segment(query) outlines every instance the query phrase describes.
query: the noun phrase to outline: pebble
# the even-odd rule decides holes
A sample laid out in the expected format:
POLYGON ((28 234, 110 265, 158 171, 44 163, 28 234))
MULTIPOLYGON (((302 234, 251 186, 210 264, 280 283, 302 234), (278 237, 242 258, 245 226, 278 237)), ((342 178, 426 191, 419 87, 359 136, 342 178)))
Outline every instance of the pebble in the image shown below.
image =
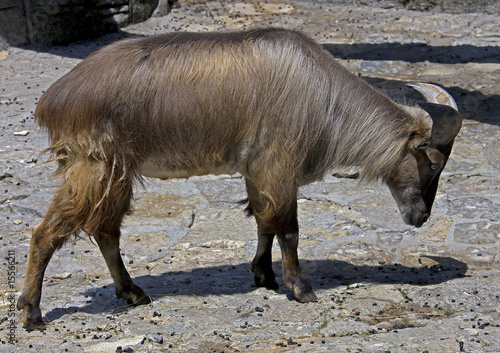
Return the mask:
POLYGON ((54 279, 58 279, 60 280, 69 278, 73 275, 72 274, 68 272, 63 272, 65 273, 55 274, 50 277, 54 279))
POLYGON ((16 136, 27 136, 30 132, 27 130, 22 130, 24 131, 19 131, 12 133, 16 136))
POLYGON ((163 337, 160 335, 151 333, 147 335, 147 337, 149 341, 154 343, 163 344, 163 337))
POLYGON ((351 289, 356 288, 360 288, 366 286, 362 283, 355 283, 351 284, 347 287, 351 289))

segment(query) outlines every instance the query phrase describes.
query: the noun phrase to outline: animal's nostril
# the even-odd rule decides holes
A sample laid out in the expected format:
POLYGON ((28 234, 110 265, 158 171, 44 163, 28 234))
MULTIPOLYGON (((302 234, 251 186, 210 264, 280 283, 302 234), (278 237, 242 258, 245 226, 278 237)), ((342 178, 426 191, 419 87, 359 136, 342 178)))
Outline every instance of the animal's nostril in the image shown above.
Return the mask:
POLYGON ((430 216, 427 212, 426 214, 424 214, 422 219, 422 223, 425 223, 428 219, 430 216))

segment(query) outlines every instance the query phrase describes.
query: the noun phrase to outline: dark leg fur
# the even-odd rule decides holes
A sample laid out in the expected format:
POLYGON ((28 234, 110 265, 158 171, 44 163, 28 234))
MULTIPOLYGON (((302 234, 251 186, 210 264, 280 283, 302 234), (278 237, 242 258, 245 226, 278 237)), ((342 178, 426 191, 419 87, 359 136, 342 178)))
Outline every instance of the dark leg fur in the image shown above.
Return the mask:
POLYGON ((128 272, 125 267, 120 254, 119 242, 120 238, 120 227, 123 217, 129 209, 132 193, 130 189, 130 193, 126 194, 121 203, 117 204, 117 213, 114 219, 110 217, 109 221, 101 226, 102 228, 95 237, 96 241, 105 260, 112 277, 115 287, 116 296, 127 301, 128 304, 140 305, 147 304, 151 302, 150 298, 144 293, 142 289, 134 284, 128 272))
POLYGON ((119 243, 119 238, 120 234, 118 229, 116 233, 105 236, 95 237, 96 240, 109 269, 115 285, 116 293, 117 297, 126 300, 128 304, 132 304, 139 305, 151 303, 150 297, 146 296, 142 289, 134 284, 124 265, 120 254, 119 243))
POLYGON ((297 205, 294 199, 292 206, 280 209, 288 210, 282 215, 274 214, 272 219, 262 219, 259 215, 263 208, 262 196, 252 182, 248 180, 246 182, 250 206, 249 206, 256 218, 258 226, 258 242, 257 251, 252 263, 252 268, 256 285, 265 287, 271 289, 277 289, 278 285, 275 279, 275 275, 272 269, 272 245, 275 234, 277 235, 282 254, 283 272, 283 278, 284 282, 289 289, 293 291, 295 298, 300 302, 306 302, 317 301, 317 298, 310 284, 303 274, 299 263, 297 250, 298 248, 298 236, 297 205))
MULTIPOLYGON (((258 244, 256 254, 252 262, 252 270, 254 274, 254 278, 255 284, 259 287, 264 287, 275 290, 280 288, 275 279, 275 274, 272 268, 272 250, 273 240, 275 235, 273 231, 266 228, 260 218, 256 216, 255 218, 258 226, 258 244)), ((262 208, 260 195, 253 182, 247 179, 246 184, 247 189, 249 206, 247 208, 248 215, 254 215, 262 208)))
POLYGON ((298 227, 297 230, 284 233, 278 235, 278 240, 281 248, 283 267, 283 280, 288 288, 293 291, 295 299, 301 302, 310 302, 317 301, 317 298, 309 282, 302 273, 301 267, 300 266, 297 252, 298 244, 298 227))
POLYGON ((258 234, 258 245, 256 254, 252 262, 252 270, 254 274, 254 279, 257 286, 275 290, 279 288, 279 286, 275 279, 275 274, 272 268, 272 246, 274 237, 274 233, 266 232, 261 228, 263 227, 259 225, 258 234))

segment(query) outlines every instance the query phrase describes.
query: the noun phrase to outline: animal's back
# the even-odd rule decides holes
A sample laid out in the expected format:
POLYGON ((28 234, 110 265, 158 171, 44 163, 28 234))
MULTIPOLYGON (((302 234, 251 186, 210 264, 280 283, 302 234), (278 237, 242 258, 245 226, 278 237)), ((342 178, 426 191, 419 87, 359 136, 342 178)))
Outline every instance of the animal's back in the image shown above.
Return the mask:
POLYGON ((306 131, 314 135, 321 130, 330 92, 327 72, 335 62, 320 46, 302 34, 284 30, 268 29, 250 32, 222 33, 173 33, 143 38, 123 40, 110 45, 89 56, 53 85, 40 100, 35 115, 41 125, 47 127, 55 144, 73 143, 78 140, 89 146, 92 141, 110 139, 116 146, 124 146, 136 159, 147 158, 154 164, 162 163, 172 169, 184 170, 209 169, 233 163, 235 169, 247 159, 251 147, 277 142, 285 149, 295 149, 286 142, 295 140, 306 131))

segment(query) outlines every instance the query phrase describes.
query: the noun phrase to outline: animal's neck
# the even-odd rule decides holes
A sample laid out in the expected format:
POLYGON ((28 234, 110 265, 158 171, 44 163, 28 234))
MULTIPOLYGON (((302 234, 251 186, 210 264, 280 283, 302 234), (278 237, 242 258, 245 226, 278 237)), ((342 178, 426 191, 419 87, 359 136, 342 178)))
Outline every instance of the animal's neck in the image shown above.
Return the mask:
POLYGON ((343 167, 352 166, 358 166, 362 168, 362 179, 386 179, 395 168, 404 155, 409 136, 412 120, 410 116, 402 110, 387 97, 361 82, 358 87, 354 87, 356 94, 352 94, 352 90, 342 90, 351 94, 347 95, 341 93, 334 108, 332 122, 333 129, 334 159, 334 165, 343 167))

